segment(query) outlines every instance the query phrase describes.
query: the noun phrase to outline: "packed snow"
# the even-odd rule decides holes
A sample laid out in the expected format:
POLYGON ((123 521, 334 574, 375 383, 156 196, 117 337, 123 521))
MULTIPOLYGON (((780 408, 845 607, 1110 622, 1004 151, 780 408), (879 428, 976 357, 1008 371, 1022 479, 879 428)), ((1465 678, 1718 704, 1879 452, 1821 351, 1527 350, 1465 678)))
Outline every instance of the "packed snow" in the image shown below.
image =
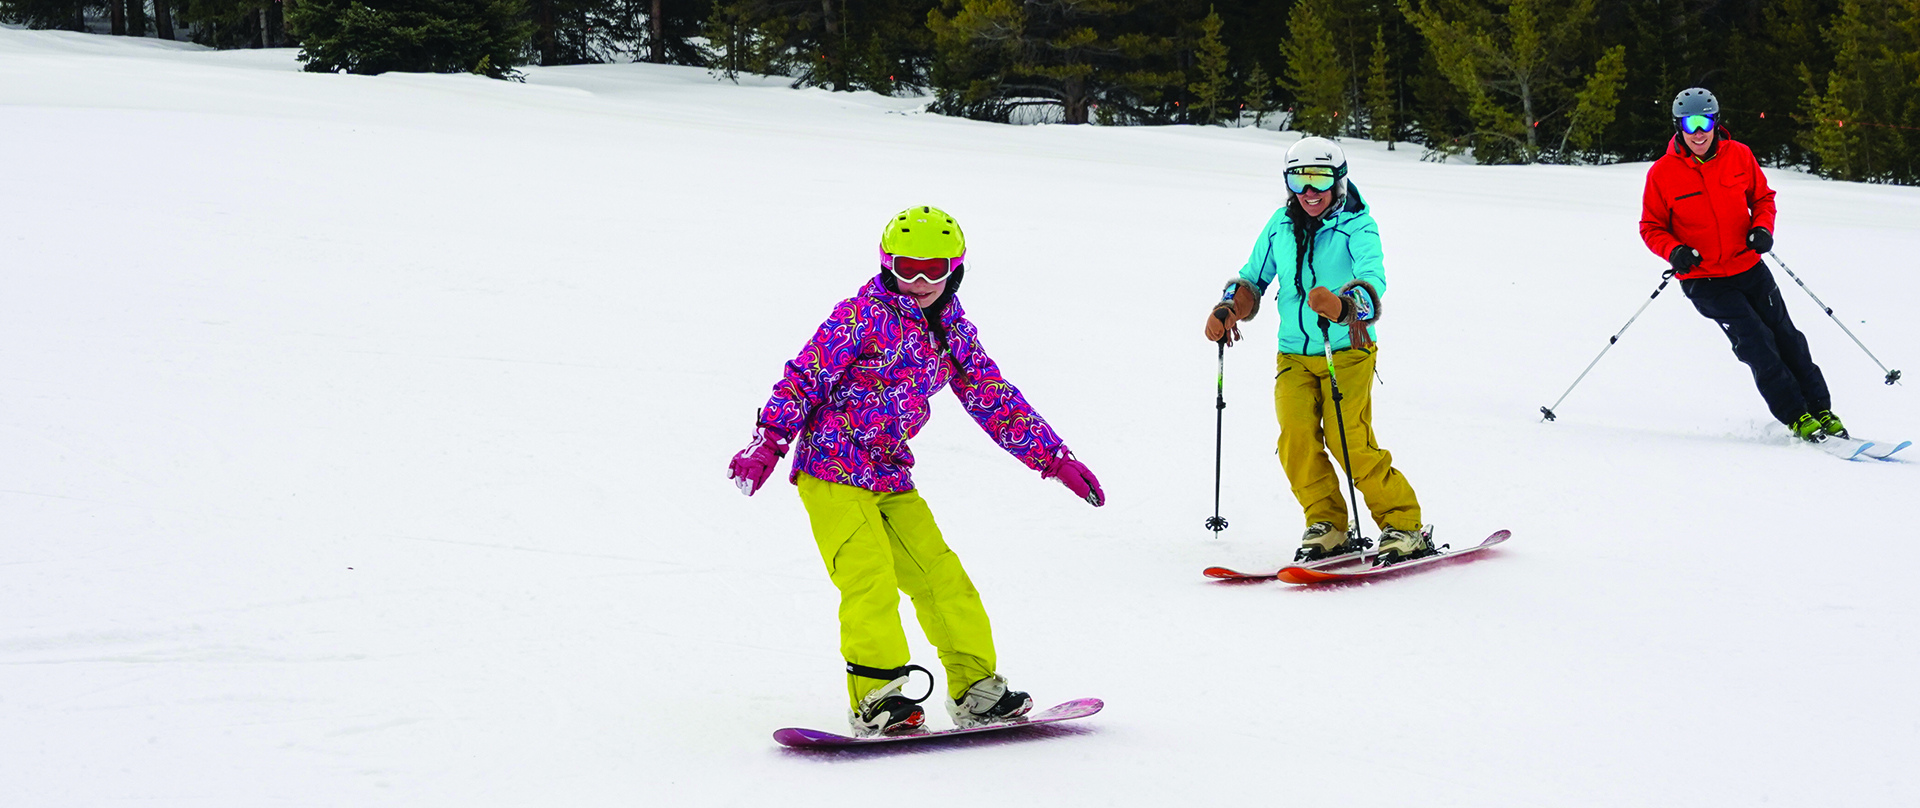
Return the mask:
MULTIPOLYGON (((1556 424, 1539 417, 1658 285, 1663 265, 1634 229, 1645 165, 1486 167, 1420 161, 1420 148, 1347 141, 1353 176, 1378 218, 1389 258, 1375 424, 1444 541, 1468 545, 1503 527, 1515 538, 1476 560, 1344 589, 1216 585, 1203 566, 1272 567, 1291 555, 1302 522, 1273 455, 1271 312, 1226 357, 1224 535, 1212 537, 1215 354, 1201 321, 1281 197, 1278 160, 1298 135, 1250 129, 999 126, 924 114, 924 100, 790 89, 785 82, 642 64, 527 69, 525 84, 458 76, 306 74, 290 50, 213 52, 182 44, 0 28, 0 492, 0 774, 8 806, 944 805, 1191 804, 1247 798, 1307 806, 1911 805, 1920 802, 1920 691, 1913 507, 1920 462, 1846 462, 1788 439, 1715 329, 1670 285, 1561 407, 1556 424), (769 738, 779 726, 845 727, 833 590, 785 475, 747 500, 724 477, 776 375, 834 304, 870 277, 880 223, 912 204, 942 205, 967 227, 973 271, 962 295, 994 358, 1104 482, 1111 504, 1096 511, 1005 455, 945 395, 916 446, 916 477, 993 615, 1003 671, 1042 705, 1097 695, 1106 711, 1062 727, 834 755, 785 750, 769 738)), ((1778 169, 1779 253, 1889 366, 1920 363, 1920 189, 1841 184, 1778 169)), ((1914 438, 1920 409, 1782 274, 1786 299, 1856 434, 1914 438)))

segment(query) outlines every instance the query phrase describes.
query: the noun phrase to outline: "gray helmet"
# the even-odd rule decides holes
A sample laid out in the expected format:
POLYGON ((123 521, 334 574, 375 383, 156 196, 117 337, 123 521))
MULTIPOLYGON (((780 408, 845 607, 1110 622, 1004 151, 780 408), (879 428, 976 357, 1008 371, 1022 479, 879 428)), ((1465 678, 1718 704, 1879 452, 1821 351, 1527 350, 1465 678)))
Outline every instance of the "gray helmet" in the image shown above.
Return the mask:
POLYGON ((1711 92, 1703 88, 1694 87, 1681 91, 1672 102, 1672 117, 1677 119, 1692 115, 1717 115, 1720 109, 1717 99, 1711 92))

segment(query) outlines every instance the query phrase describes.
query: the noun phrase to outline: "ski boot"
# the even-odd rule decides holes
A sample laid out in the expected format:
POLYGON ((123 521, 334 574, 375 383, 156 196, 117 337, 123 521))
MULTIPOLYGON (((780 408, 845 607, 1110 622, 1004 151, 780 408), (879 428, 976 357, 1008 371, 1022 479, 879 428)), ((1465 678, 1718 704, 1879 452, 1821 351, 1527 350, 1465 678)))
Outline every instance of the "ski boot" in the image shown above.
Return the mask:
POLYGON ((972 684, 959 700, 949 699, 946 704, 949 715, 957 728, 966 729, 1008 721, 1026 715, 1034 705, 1030 695, 1024 692, 1010 690, 1004 677, 994 674, 972 684))
POLYGON ((1373 566, 1382 567, 1406 561, 1433 555, 1439 552, 1431 543, 1431 526, 1417 531, 1410 531, 1393 528, 1385 528, 1381 534, 1378 554, 1374 557, 1373 566))
POLYGON ((1803 414, 1788 426, 1794 436, 1804 441, 1816 443, 1823 441, 1826 437, 1822 430, 1822 424, 1812 414, 1803 414))
POLYGON ((854 671, 855 666, 849 664, 849 671, 864 676, 874 673, 896 675, 891 681, 864 696, 856 709, 849 712, 850 723, 855 737, 904 734, 918 730, 924 726, 924 712, 920 704, 931 695, 933 685, 931 673, 918 665, 908 665, 895 669, 865 669, 854 671), (903 691, 911 672, 916 670, 927 675, 929 680, 928 693, 916 699, 904 696, 903 691))
POLYGON ((1335 529, 1331 522, 1319 521, 1309 526, 1303 535, 1301 547, 1295 552, 1294 563, 1299 564, 1313 563, 1326 558, 1357 552, 1363 552, 1370 547, 1370 542, 1362 537, 1350 536, 1344 531, 1335 529))
POLYGON ((1815 413, 1812 417, 1819 423, 1821 430, 1825 435, 1842 438, 1850 438, 1849 434, 1841 420, 1829 409, 1815 413))

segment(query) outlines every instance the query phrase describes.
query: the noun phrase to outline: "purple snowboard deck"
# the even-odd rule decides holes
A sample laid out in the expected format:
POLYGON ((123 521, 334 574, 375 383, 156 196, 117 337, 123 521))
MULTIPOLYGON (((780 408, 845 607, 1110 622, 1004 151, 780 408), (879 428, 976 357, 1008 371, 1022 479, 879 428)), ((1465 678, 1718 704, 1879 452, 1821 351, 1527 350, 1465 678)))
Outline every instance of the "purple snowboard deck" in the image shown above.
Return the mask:
POLYGON ((783 728, 774 732, 774 739, 787 747, 842 747, 918 740, 987 732, 1059 722, 1087 717, 1099 712, 1105 706, 1102 700, 1095 698, 1082 698, 1063 703, 1012 721, 974 728, 927 731, 859 738, 806 728, 783 728))

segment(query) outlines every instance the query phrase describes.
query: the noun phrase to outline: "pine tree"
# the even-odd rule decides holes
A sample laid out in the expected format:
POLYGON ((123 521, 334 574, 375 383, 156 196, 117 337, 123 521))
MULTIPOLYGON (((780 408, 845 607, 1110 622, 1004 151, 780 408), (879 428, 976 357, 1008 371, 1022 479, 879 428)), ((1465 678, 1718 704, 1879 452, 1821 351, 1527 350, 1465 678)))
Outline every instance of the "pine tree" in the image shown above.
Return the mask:
POLYGON ((1294 112, 1289 127, 1312 135, 1331 137, 1338 135, 1341 111, 1345 108, 1347 75, 1326 22, 1328 0, 1298 0, 1289 16, 1289 37, 1278 46, 1286 60, 1284 75, 1276 83, 1295 94, 1294 112))
POLYGON ((1170 58, 1177 43, 1173 38, 1143 32, 1146 0, 957 0, 928 14, 928 25, 938 46, 934 74, 938 111, 1004 120, 1011 106, 1037 98, 1060 107, 1065 124, 1087 124, 1096 105, 1103 123, 1127 120, 1164 120, 1155 108, 1165 102, 1167 92, 1181 87, 1184 77, 1170 58))
POLYGON ((1563 135, 1559 151, 1564 155, 1569 142, 1578 151, 1590 157, 1599 150, 1601 135, 1612 122, 1616 113, 1620 89, 1625 84, 1625 46, 1616 46, 1606 51, 1589 77, 1585 87, 1576 96, 1576 106, 1570 122, 1563 135))
POLYGON ((1247 75, 1246 86, 1247 93, 1243 101, 1244 109, 1253 114, 1255 128, 1263 126, 1265 119, 1273 109, 1271 93, 1275 85, 1261 64, 1257 60, 1247 75))
POLYGON ((1844 125, 1848 119, 1859 120, 1854 110, 1846 106, 1843 99, 1851 94, 1848 80, 1842 75, 1830 75, 1825 93, 1817 89, 1810 70, 1803 65, 1800 70, 1807 87, 1801 103, 1809 126, 1800 137, 1801 144, 1810 151, 1815 160, 1814 171, 1822 176, 1846 180, 1859 180, 1863 174, 1854 162, 1854 154, 1859 151, 1862 127, 1857 125, 1849 132, 1844 125))
POLYGON ((1399 7, 1430 45, 1440 71, 1464 97, 1475 126, 1476 157, 1487 162, 1534 162, 1542 157, 1541 125, 1550 122, 1560 131, 1568 125, 1566 116, 1577 105, 1576 88, 1589 82, 1581 68, 1580 45, 1595 22, 1595 0, 1504 0, 1502 10, 1488 0, 1420 0, 1417 9, 1407 0, 1397 0, 1399 7))
POLYGON ((1801 141, 1817 158, 1816 170, 1823 175, 1852 180, 1909 183, 1920 181, 1920 110, 1920 0, 1842 0, 1840 12, 1823 34, 1834 47, 1834 66, 1828 75, 1824 93, 1816 88, 1809 70, 1803 107, 1811 126, 1801 141))
POLYGON ((523 0, 375 0, 377 8, 356 0, 302 0, 288 12, 287 24, 303 45, 299 56, 307 71, 375 74, 393 71, 444 73, 480 72, 492 78, 509 78, 528 55, 533 29, 523 0))
POLYGON ((84 30, 83 12, 91 3, 86 0, 0 0, 0 22, 19 24, 34 29, 84 30))
POLYGON ((1193 99, 1191 114, 1195 122, 1205 125, 1219 122, 1228 115, 1231 89, 1228 59, 1228 48, 1221 39, 1222 18, 1210 6, 1208 16, 1201 21, 1202 34, 1195 47, 1195 69, 1199 75, 1198 80, 1188 84, 1187 88, 1193 99))
POLYGON ((894 95, 895 62, 879 32, 875 30, 870 33, 867 46, 860 58, 859 82, 867 89, 885 96, 894 95))
POLYGON ((1366 90, 1366 105, 1368 113, 1369 137, 1376 141, 1385 141, 1389 151, 1394 149, 1395 108, 1389 69, 1389 56, 1383 28, 1377 28, 1372 55, 1370 60, 1366 90))

